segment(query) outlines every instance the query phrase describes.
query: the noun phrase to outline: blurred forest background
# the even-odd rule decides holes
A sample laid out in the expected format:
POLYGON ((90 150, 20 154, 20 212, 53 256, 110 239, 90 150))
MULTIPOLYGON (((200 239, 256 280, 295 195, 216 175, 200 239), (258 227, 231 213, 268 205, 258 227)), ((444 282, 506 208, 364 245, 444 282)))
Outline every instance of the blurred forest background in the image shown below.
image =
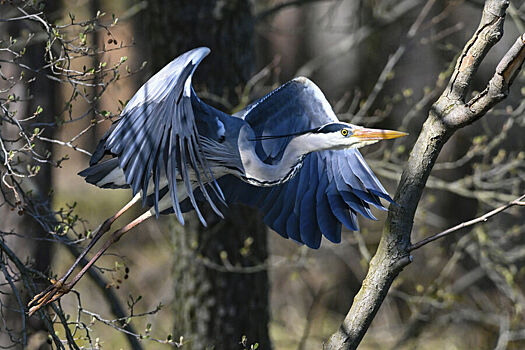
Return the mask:
MULTIPOLYGON (((360 220, 360 232, 344 231, 341 245, 324 240, 320 250, 310 250, 267 230, 255 211, 233 207, 226 222, 210 216, 211 226, 205 230, 191 214, 185 228, 169 217, 151 220, 127 234, 61 302, 27 319, 23 311, 29 299, 49 284, 48 278, 62 275, 89 238, 90 232, 132 198, 128 190, 102 190, 84 182, 76 173, 88 166, 89 153, 137 89, 154 73, 185 50, 206 45, 213 50, 198 69, 194 83, 197 93, 210 104, 232 113, 297 75, 309 77, 321 88, 341 120, 365 126, 407 131, 411 136, 362 149, 366 159, 392 195, 403 167, 430 107, 444 89, 459 53, 479 23, 483 2, 476 0, 201 0, 197 1, 137 0, 0 1, 0 189, 0 344, 1 348, 186 349, 317 349, 339 326, 361 284, 378 243, 386 213, 375 211, 378 222, 360 220)), ((517 349, 525 347, 525 211, 518 206, 475 226, 413 252, 414 260, 396 280, 362 344, 361 349, 517 349)), ((525 74, 518 75, 509 96, 480 121, 457 132, 445 146, 432 173, 415 218, 412 242, 495 209, 525 193, 525 74)), ((505 35, 484 60, 473 85, 483 90, 502 56, 525 29, 525 3, 511 0, 505 24, 505 35)))

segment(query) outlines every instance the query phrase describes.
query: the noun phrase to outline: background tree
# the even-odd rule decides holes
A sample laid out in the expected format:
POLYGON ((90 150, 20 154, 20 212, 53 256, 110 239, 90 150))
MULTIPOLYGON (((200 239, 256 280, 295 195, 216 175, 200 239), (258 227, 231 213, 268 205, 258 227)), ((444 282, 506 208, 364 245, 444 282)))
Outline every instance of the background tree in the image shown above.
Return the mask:
MULTIPOLYGON (((205 217, 209 225, 205 229, 194 214, 183 231, 174 220, 173 248, 174 330, 190 340, 187 346, 193 349, 206 349, 212 344, 218 348, 231 349, 238 348, 243 335, 252 343, 257 343, 263 348, 270 348, 268 331, 269 315, 268 292, 268 275, 266 270, 252 273, 237 272, 233 269, 217 268, 227 262, 238 269, 264 263, 268 257, 266 231, 262 218, 252 209, 233 205, 225 214, 225 220, 221 220, 210 209, 205 217)), ((212 51, 197 72, 194 86, 208 89, 207 102, 231 113, 239 106, 242 89, 254 72, 254 23, 250 2, 233 0, 223 1, 171 1, 157 0, 150 2, 146 13, 145 30, 148 34, 152 70, 156 72, 180 54, 196 47, 208 46, 212 51)))

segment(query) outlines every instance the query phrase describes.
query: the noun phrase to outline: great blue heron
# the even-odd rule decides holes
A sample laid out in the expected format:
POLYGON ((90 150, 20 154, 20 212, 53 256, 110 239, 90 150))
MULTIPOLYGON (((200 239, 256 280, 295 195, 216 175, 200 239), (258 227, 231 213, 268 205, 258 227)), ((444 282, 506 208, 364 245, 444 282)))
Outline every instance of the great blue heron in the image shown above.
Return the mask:
POLYGON ((282 236, 314 248, 320 247, 322 236, 335 243, 341 242, 341 224, 352 230, 358 230, 357 213, 374 220, 369 205, 385 210, 379 198, 393 201, 365 162, 357 148, 407 134, 397 131, 369 129, 339 121, 319 88, 307 78, 300 77, 288 82, 238 113, 230 116, 200 101, 191 85, 192 76, 197 66, 211 50, 201 47, 185 53, 172 61, 140 88, 99 143, 90 161, 90 167, 79 173, 88 182, 103 188, 132 188, 134 198, 123 208, 103 223, 85 250, 64 276, 32 300, 30 313, 68 292, 80 278, 108 247, 130 229, 153 215, 175 213, 180 222, 184 223, 183 212, 194 208, 202 223, 207 225, 197 203, 204 200, 222 217, 220 206, 232 203, 243 203, 259 208, 267 225, 282 236), (70 283, 65 282, 79 262, 119 216, 139 200, 150 209, 116 232, 112 236, 70 283))

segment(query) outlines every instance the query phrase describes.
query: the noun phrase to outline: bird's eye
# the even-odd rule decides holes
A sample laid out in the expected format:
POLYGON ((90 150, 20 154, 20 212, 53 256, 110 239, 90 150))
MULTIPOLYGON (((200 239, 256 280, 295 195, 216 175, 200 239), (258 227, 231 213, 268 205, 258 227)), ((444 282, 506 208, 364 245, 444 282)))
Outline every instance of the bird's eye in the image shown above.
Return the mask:
POLYGON ((341 132, 342 135, 346 137, 348 134, 348 130, 346 129, 342 129, 341 132))

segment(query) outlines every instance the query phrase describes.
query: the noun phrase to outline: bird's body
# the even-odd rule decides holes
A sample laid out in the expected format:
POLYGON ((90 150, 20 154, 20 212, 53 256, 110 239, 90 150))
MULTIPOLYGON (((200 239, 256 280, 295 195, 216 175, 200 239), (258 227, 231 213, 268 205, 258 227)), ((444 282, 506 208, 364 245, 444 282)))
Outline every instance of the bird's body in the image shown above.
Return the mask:
POLYGON ((398 137, 405 134, 391 131, 366 129, 339 121, 319 88, 308 79, 300 77, 287 83, 235 115, 229 115, 206 104, 198 98, 191 85, 191 77, 196 67, 209 52, 208 48, 197 48, 175 59, 147 82, 129 102, 118 120, 101 140, 90 162, 91 167, 80 173, 87 181, 100 187, 119 188, 131 187, 134 193, 141 197, 152 213, 159 214, 174 212, 183 224, 182 212, 194 208, 204 224, 199 208, 199 201, 207 201, 220 216, 220 205, 238 202, 258 207, 265 216, 265 222, 280 234, 315 248, 320 245, 322 233, 333 242, 340 241, 341 223, 353 230, 357 229, 356 212, 373 219, 369 204, 384 210, 379 198, 391 199, 364 161, 356 148, 388 138, 398 137), (103 160, 103 155, 109 155, 111 159, 103 160))

